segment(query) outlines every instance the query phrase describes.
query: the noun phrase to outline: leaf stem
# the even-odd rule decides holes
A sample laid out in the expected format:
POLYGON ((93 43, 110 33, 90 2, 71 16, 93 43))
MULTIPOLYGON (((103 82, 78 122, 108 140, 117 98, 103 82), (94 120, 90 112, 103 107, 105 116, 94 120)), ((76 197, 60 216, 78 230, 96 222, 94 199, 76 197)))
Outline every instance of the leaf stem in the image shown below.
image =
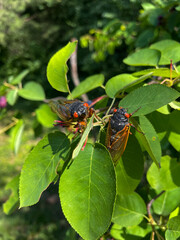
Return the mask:
POLYGON ((113 99, 110 106, 107 111, 105 116, 107 116, 109 113, 114 103, 116 98, 113 98, 113 99))

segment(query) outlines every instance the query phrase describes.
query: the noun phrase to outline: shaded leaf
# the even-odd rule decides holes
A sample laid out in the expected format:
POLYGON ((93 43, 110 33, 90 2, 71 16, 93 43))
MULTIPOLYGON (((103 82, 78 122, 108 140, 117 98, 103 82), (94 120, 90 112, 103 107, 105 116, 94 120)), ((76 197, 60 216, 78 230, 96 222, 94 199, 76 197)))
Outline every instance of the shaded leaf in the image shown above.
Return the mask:
POLYGON ((128 94, 127 96, 120 101, 119 106, 123 107, 128 109, 129 112, 132 112, 140 108, 134 115, 135 116, 144 115, 149 113, 165 105, 174 100, 180 96, 180 93, 175 90, 160 84, 152 84, 154 85, 149 85, 136 89, 128 94))
POLYGON ((117 187, 117 193, 121 194, 122 193, 132 193, 140 182, 140 181, 142 177, 144 168, 144 164, 142 152, 140 147, 135 137, 130 135, 127 145, 126 149, 124 153, 118 163, 116 167, 117 187))
POLYGON ((142 49, 132 54, 123 60, 123 62, 129 65, 136 66, 157 66, 160 58, 160 52, 158 50, 146 48, 147 49, 142 49))
POLYGON ((68 69, 66 62, 67 62, 71 55, 75 50, 77 44, 76 40, 75 42, 69 42, 68 44, 53 55, 50 60, 47 67, 47 76, 48 80, 52 87, 59 91, 64 92, 69 92, 69 89, 67 80, 67 76, 66 76, 68 69))
POLYGON ((66 169, 61 177, 60 182, 59 190, 61 203, 63 211, 67 219, 75 230, 79 233, 82 238, 86 240, 94 240, 98 238, 106 231, 110 224, 112 215, 116 192, 116 184, 114 168, 112 161, 108 152, 104 146, 100 144, 96 144, 94 148, 91 144, 87 144, 84 150, 79 153, 79 154, 74 160, 68 169, 66 169))
POLYGON ((69 140, 66 135, 60 132, 54 132, 56 133, 51 133, 45 136, 34 148, 30 153, 26 159, 21 172, 20 183, 20 207, 30 206, 38 202, 41 194, 56 177, 57 176, 56 171, 57 166, 61 158, 62 159, 66 159, 70 145, 69 140))
POLYGON ((136 192, 129 194, 118 194, 116 200, 115 208, 114 210, 112 222, 113 222, 122 226, 125 226, 123 227, 138 225, 143 219, 145 213, 146 215, 146 206, 143 200, 136 192))
POLYGON ((24 87, 18 91, 19 96, 23 97, 24 98, 29 100, 40 101, 45 99, 45 95, 44 90, 40 84, 32 81, 27 83, 26 83, 24 87))

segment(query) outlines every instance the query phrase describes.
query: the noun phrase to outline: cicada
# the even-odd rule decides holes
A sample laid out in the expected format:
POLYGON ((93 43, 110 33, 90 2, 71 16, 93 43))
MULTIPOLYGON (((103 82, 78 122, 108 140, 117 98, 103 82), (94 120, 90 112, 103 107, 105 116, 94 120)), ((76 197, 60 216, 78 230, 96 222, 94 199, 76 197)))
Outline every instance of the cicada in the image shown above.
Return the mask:
MULTIPOLYGON (((112 157, 114 164, 116 165, 118 161, 123 154, 125 150, 128 140, 130 132, 130 127, 133 125, 129 122, 129 118, 134 114, 134 112, 131 114, 127 113, 127 112, 124 108, 120 107, 119 109, 114 109, 114 112, 112 116, 109 120, 108 129, 107 127, 106 145, 112 157)), ((136 109, 135 113, 137 111, 136 109)))
POLYGON ((49 104, 53 112, 54 112, 58 115, 61 120, 56 120, 57 124, 55 125, 59 125, 63 127, 71 127, 75 128, 78 132, 82 133, 87 125, 87 119, 93 115, 94 109, 89 107, 89 104, 76 99, 74 100, 62 100, 56 101, 52 100, 49 104))

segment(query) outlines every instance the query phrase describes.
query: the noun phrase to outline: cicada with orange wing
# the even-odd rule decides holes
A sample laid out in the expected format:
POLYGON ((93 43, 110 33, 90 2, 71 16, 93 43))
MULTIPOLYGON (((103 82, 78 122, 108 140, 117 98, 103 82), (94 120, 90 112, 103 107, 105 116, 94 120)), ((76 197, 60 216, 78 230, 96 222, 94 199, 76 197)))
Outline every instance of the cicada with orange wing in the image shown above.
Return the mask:
MULTIPOLYGON (((130 132, 130 127, 133 126, 129 121, 129 119, 134 113, 134 112, 131 114, 127 113, 127 112, 124 108, 120 107, 119 109, 114 109, 114 111, 113 115, 109 120, 108 129, 107 127, 106 146, 110 153, 114 163, 116 165, 118 161, 123 154, 125 150, 128 140, 130 132)), ((138 109, 135 111, 136 112, 138 109)))
POLYGON ((87 125, 87 119, 93 115, 94 109, 89 107, 89 104, 76 99, 74 100, 69 100, 64 99, 56 101, 52 100, 49 104, 53 112, 54 112, 58 115, 61 120, 56 120, 56 125, 58 125, 64 127, 73 127, 76 131, 80 132, 80 133, 84 131, 84 130, 87 125))

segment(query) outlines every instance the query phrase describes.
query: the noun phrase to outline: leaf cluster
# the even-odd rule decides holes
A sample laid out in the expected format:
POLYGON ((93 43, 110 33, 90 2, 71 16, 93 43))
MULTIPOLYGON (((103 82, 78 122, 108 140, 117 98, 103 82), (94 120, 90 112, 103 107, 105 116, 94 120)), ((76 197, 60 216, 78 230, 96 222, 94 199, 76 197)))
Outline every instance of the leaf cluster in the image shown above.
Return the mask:
MULTIPOLYGON (((12 190, 12 195, 4 205, 4 210, 7 214, 11 213, 18 204, 20 198, 20 207, 30 206, 37 203, 43 191, 48 187, 50 183, 59 181, 59 193, 61 205, 65 216, 71 225, 83 239, 93 240, 102 237, 107 240, 110 236, 116 239, 127 239, 132 236, 144 239, 150 235, 156 234, 159 239, 176 239, 180 236, 179 225, 179 206, 180 202, 179 193, 180 181, 179 174, 179 164, 177 159, 179 148, 179 136, 180 132, 179 125, 179 112, 178 101, 174 101, 180 97, 178 90, 179 73, 178 67, 171 71, 167 68, 161 68, 161 63, 167 64, 167 57, 166 52, 168 47, 170 56, 179 49, 178 43, 170 40, 156 43, 149 48, 141 50, 127 57, 123 62, 135 66, 155 67, 131 74, 124 73, 109 79, 104 86, 104 76, 100 74, 88 77, 75 88, 71 94, 66 74, 68 69, 66 62, 76 48, 77 42, 70 42, 50 59, 47 69, 48 80, 52 87, 59 91, 68 93, 68 98, 78 98, 83 94, 99 87, 103 88, 111 104, 106 102, 107 107, 103 117, 102 111, 97 112, 102 106, 100 101, 96 113, 97 117, 93 115, 88 121, 86 129, 80 134, 80 138, 73 139, 71 135, 56 131, 45 135, 28 155, 20 175, 8 185, 12 190), (104 134, 106 130, 105 124, 110 118, 109 113, 116 106, 128 109, 129 114, 135 111, 131 121, 138 131, 133 131, 129 138, 126 150, 115 166, 108 150, 104 144, 104 134), (99 137, 95 136, 96 142, 89 141, 82 152, 81 149, 91 129, 98 127, 99 137), (168 156, 164 142, 172 145, 175 153, 174 157, 168 156), (151 163, 146 159, 152 159, 153 163, 147 171, 145 167, 151 163), (147 172, 146 180, 142 175, 147 172), (19 182, 19 199, 17 194, 19 182), (171 81, 171 85, 165 85, 171 81), (108 228, 112 222, 112 227, 108 228)), ((44 104, 37 111, 37 115, 42 122, 50 113, 48 106, 44 104), (46 111, 48 114, 43 115, 46 111)), ((20 94, 32 100, 32 86, 28 86, 21 89, 20 94)), ((176 54, 173 59, 173 63, 180 60, 176 54)), ((54 120, 49 117, 49 121, 54 120)))

